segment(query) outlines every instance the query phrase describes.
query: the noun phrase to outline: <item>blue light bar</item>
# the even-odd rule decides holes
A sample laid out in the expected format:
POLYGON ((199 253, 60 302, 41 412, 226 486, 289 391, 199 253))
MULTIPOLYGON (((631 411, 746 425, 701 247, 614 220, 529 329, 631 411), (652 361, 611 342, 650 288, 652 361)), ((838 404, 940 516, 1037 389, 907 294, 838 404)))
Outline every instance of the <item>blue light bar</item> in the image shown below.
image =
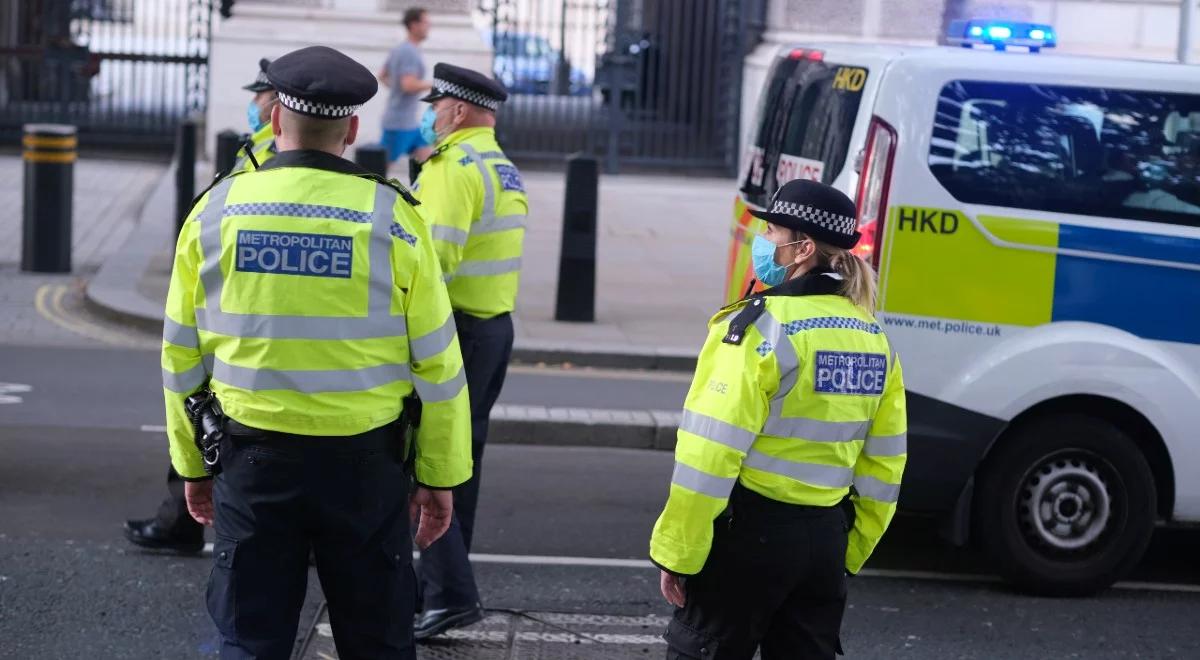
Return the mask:
POLYGON ((973 19, 952 22, 947 33, 947 43, 968 48, 982 46, 1001 51, 1013 46, 1023 48, 1035 53, 1044 48, 1052 48, 1056 46, 1056 35, 1052 27, 1048 25, 999 20, 985 20, 973 19))

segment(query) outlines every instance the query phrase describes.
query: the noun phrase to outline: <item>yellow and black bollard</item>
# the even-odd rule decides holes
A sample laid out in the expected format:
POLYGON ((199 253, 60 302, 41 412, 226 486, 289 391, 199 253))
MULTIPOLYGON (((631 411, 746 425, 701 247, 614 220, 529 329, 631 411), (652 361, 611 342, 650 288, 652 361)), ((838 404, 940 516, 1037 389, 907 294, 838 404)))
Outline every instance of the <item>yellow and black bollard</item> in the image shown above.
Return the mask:
POLYGON ((71 271, 72 251, 72 222, 73 166, 77 156, 76 126, 49 124, 28 124, 24 126, 23 147, 24 171, 22 271, 64 273, 71 271))

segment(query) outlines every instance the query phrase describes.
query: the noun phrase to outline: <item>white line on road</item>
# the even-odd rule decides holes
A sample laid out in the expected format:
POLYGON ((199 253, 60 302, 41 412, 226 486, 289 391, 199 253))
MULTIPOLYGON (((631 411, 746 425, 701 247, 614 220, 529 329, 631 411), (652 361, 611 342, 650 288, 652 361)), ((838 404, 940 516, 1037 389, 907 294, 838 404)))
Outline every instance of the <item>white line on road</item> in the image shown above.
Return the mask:
POLYGON ((566 368, 555 366, 540 367, 532 365, 511 365, 508 369, 509 373, 514 373, 526 375, 589 378, 612 380, 627 380, 677 382, 690 383, 693 377, 692 372, 660 370, 631 370, 596 367, 580 367, 566 368))
MULTIPOLYGON (((647 560, 593 557, 496 554, 486 553, 471 553, 469 557, 473 563, 490 564, 619 568, 642 569, 655 569, 654 564, 647 560)), ((910 570, 864 569, 856 576, 860 577, 985 584, 1002 582, 999 577, 990 575, 910 570)), ((1114 590, 1192 593, 1200 594, 1200 585, 1134 581, 1123 581, 1113 585, 1114 590)), ((212 554, 213 543, 206 543, 203 553, 212 554)), ((413 551, 414 560, 419 558, 419 552, 413 551)))
POLYGON ((167 431, 167 427, 162 425, 143 425, 139 428, 142 432, 155 433, 164 433, 167 431))

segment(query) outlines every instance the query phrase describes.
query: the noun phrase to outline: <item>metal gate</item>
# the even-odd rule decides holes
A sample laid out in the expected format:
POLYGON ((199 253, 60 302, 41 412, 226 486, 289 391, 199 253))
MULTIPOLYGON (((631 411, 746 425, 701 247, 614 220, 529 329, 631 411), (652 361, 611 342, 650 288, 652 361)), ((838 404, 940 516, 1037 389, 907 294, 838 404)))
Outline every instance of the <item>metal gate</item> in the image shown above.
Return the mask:
POLYGON ((766 0, 480 0, 478 7, 485 38, 494 49, 493 73, 513 94, 499 117, 498 134, 507 152, 520 159, 559 159, 565 154, 582 151, 601 157, 610 173, 625 165, 692 168, 736 175, 743 58, 758 41, 762 31, 766 0))
POLYGON ((78 126, 85 143, 105 145, 170 148, 178 122, 189 114, 205 111, 207 100, 209 41, 213 0, 24 0, 0 3, 0 139, 14 141, 24 122, 70 123, 78 126))

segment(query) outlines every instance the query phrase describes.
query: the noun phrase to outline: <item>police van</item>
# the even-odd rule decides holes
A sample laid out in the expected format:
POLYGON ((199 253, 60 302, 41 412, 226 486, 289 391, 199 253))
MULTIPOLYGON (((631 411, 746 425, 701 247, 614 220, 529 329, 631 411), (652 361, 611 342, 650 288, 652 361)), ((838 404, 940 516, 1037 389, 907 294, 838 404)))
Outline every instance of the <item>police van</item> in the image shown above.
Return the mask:
POLYGON ((1200 67, 1037 53, 1055 42, 1049 26, 975 21, 956 25, 953 37, 966 48, 820 44, 784 48, 774 61, 763 89, 735 209, 726 298, 741 298, 752 284, 748 243, 765 227, 747 211, 765 207, 782 182, 803 176, 836 186, 857 201, 862 241, 857 251, 879 271, 878 319, 903 359, 909 394, 909 462, 900 501, 903 510, 942 515, 952 541, 977 543, 991 552, 999 572, 1029 591, 1063 595, 1095 592, 1120 578, 1139 561, 1157 524, 1200 523, 1200 67))

